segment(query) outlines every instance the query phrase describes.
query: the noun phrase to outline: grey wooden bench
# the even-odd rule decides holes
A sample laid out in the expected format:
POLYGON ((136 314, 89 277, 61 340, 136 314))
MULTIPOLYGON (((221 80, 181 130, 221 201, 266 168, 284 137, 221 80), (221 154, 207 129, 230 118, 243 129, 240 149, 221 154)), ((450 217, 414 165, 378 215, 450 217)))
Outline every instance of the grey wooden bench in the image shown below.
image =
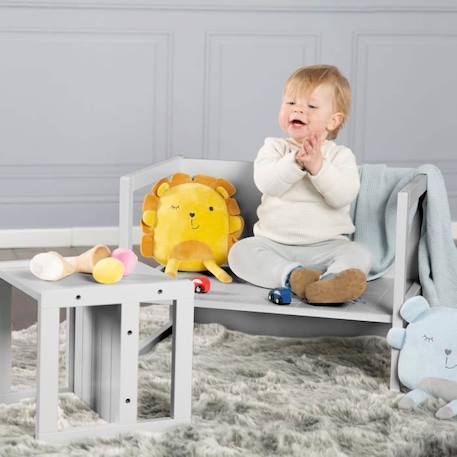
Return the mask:
MULTIPOLYGON (((211 293, 196 295, 195 308, 195 319, 199 322, 219 322, 229 328, 255 334, 268 334, 283 336, 350 335, 372 334, 385 335, 391 326, 404 326, 398 310, 407 298, 419 294, 421 290, 417 270, 417 254, 422 215, 418 202, 426 192, 426 175, 418 175, 398 193, 396 229, 396 252, 394 266, 391 274, 369 282, 368 288, 361 300, 337 306, 311 306, 295 298, 289 306, 278 306, 268 301, 266 290, 237 280, 230 284, 223 284, 214 279, 211 293), (408 219, 409 209, 419 207, 412 221, 408 219)), ((139 225, 140 215, 133 221, 134 207, 134 193, 141 191, 144 196, 158 179, 181 172, 191 175, 204 174, 230 180, 237 188, 236 197, 246 224, 243 237, 252 235, 252 228, 257 219, 256 210, 260 200, 260 194, 253 181, 253 162, 196 159, 175 157, 121 177, 120 182, 120 247, 132 248, 132 225, 139 225)), ((398 351, 392 350, 391 389, 400 389, 396 370, 398 351)), ((142 344, 144 352, 167 333, 165 329, 152 336, 142 344)))

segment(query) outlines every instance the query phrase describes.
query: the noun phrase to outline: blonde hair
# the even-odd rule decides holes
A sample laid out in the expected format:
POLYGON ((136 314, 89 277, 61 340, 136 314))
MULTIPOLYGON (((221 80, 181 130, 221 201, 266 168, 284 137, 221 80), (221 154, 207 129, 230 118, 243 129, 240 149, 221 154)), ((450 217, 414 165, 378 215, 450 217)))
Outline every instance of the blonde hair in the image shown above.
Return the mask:
POLYGON ((301 67, 290 76, 285 85, 285 92, 292 95, 299 94, 309 95, 315 88, 323 84, 327 85, 333 89, 334 95, 334 106, 335 112, 341 112, 343 115, 343 120, 337 128, 329 133, 328 138, 335 139, 339 131, 343 126, 349 114, 352 98, 350 85, 348 81, 340 72, 337 67, 330 65, 313 65, 311 66, 301 67))

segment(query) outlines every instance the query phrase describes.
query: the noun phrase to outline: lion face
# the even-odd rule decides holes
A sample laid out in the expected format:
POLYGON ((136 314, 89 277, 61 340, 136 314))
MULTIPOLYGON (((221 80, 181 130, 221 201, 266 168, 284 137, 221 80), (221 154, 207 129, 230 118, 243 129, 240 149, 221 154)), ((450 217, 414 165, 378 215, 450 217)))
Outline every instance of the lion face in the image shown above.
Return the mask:
POLYGON ((224 198, 218 192, 211 188, 198 183, 187 183, 169 189, 161 198, 157 213, 157 222, 154 233, 157 256, 168 258, 171 250, 180 243, 186 241, 199 241, 210 246, 217 261, 227 255, 227 236, 229 232, 229 216, 224 198))

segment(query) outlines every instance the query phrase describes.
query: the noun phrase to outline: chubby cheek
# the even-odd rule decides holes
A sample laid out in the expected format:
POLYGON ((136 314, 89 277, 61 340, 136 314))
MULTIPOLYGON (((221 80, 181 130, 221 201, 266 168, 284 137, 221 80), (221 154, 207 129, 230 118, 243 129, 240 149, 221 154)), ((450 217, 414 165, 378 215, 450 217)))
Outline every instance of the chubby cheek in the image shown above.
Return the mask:
POLYGON ((327 121, 316 115, 314 116, 310 116, 309 120, 309 124, 312 128, 312 129, 318 133, 320 133, 324 131, 327 125, 327 121))
POLYGON ((278 117, 279 123, 280 128, 284 131, 287 132, 289 120, 289 114, 286 109, 281 109, 278 117))

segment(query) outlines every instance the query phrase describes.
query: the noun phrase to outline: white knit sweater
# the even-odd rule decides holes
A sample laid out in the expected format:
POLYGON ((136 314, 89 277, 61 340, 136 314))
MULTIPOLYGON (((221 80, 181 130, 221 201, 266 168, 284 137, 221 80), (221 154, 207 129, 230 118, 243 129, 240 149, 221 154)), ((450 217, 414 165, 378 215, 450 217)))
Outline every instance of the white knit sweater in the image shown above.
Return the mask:
POLYGON ((298 245, 314 243, 326 240, 342 238, 349 234, 353 233, 355 229, 350 216, 350 204, 357 196, 360 186, 360 179, 354 154, 346 147, 337 145, 332 141, 325 141, 322 147, 323 165, 319 173, 314 176, 302 170, 294 160, 298 147, 285 139, 277 138, 266 138, 264 145, 260 150, 254 162, 254 182, 263 195, 257 211, 259 220, 254 227, 254 234, 285 244, 298 245))

